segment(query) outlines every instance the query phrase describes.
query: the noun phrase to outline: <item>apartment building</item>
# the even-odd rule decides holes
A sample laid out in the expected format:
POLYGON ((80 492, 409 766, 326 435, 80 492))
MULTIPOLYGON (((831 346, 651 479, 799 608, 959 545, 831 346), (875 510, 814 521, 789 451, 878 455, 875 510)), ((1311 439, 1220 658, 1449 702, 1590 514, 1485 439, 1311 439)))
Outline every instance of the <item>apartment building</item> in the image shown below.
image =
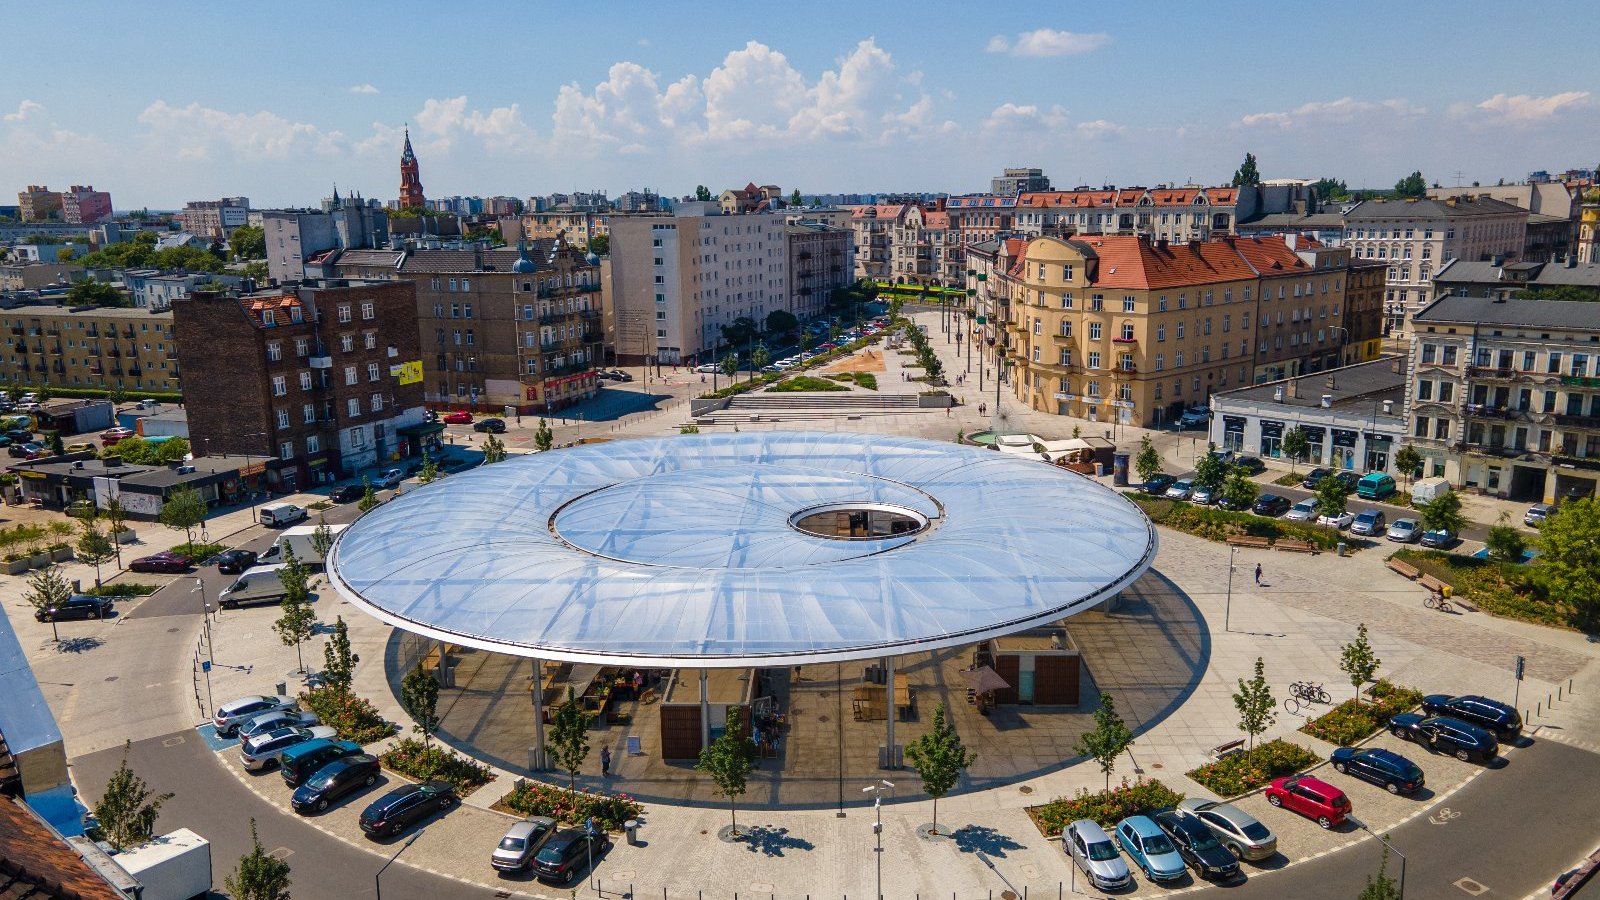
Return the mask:
POLYGON ((971 244, 965 248, 967 301, 966 310, 968 353, 977 350, 983 363, 978 372, 980 382, 987 377, 986 370, 996 360, 1003 359, 1012 339, 1012 332, 1005 327, 1010 315, 1014 281, 1007 276, 1019 262, 1026 249, 1027 241, 1019 238, 988 240, 971 244))
POLYGON ((62 221, 62 196, 60 192, 50 191, 47 186, 29 185, 25 190, 18 193, 20 220, 26 222, 62 221))
POLYGON ((1002 175, 991 179, 991 194, 1002 197, 1014 197, 1023 192, 1040 191, 1050 191, 1049 179, 1040 168, 1005 168, 1002 175))
POLYGON ((1576 258, 1580 263, 1600 263, 1600 189, 1591 189, 1584 194, 1580 210, 1576 258))
MULTIPOLYGON (((1523 208, 1529 212, 1525 244, 1518 255, 1522 262, 1545 262, 1564 259, 1573 252, 1579 220, 1579 203, 1571 188, 1561 181, 1530 182, 1470 188, 1471 195, 1497 200, 1523 208)), ((1461 194, 1466 188, 1430 188, 1426 194, 1433 199, 1445 199, 1461 194)))
POLYGON ((250 211, 249 199, 245 197, 233 197, 206 201, 188 201, 179 216, 183 231, 207 238, 219 239, 226 238, 234 229, 247 225, 250 211))
POLYGON ((1378 261, 1356 259, 1351 257, 1348 262, 1345 281, 1342 364, 1347 365, 1374 360, 1381 356, 1385 322, 1384 302, 1387 280, 1386 266, 1378 261))
POLYGON ((1498 265, 1491 261, 1452 260, 1435 274, 1433 286, 1437 297, 1449 296, 1507 298, 1525 292, 1537 295, 1545 291, 1559 289, 1566 293, 1586 293, 1591 301, 1600 301, 1600 263, 1579 263, 1575 257, 1570 256, 1559 262, 1511 262, 1498 265))
POLYGON ((790 295, 789 312, 800 319, 822 315, 833 291, 852 284, 851 231, 843 228, 833 228, 821 223, 802 221, 785 225, 788 254, 790 295))
POLYGON ((1439 268, 1452 259, 1516 261, 1524 246, 1529 211, 1499 200, 1464 195, 1442 198, 1409 199, 1401 201, 1369 200, 1357 204, 1345 213, 1346 241, 1357 259, 1383 261, 1387 267, 1385 303, 1386 333, 1406 332, 1408 318, 1433 298, 1432 280, 1439 268))
POLYGON ((758 186, 751 182, 743 188, 728 189, 721 192, 717 199, 724 215, 737 215, 771 211, 783 207, 783 194, 780 187, 770 184, 758 186))
POLYGON ((770 312, 790 307, 789 256, 784 215, 723 215, 716 202, 687 202, 678 204, 672 216, 618 216, 611 221, 611 270, 615 294, 616 352, 619 361, 638 362, 646 359, 672 364, 710 358, 722 340, 721 328, 742 317, 761 323, 770 312))
POLYGON ((65 286, 78 279, 84 271, 83 267, 75 263, 61 263, 51 259, 47 262, 16 262, 0 263, 0 292, 30 291, 55 286, 65 286))
POLYGON ((0 327, 6 343, 0 346, 0 380, 34 386, 46 384, 61 387, 177 392, 180 388, 179 365, 172 333, 172 314, 120 307, 77 307, 32 304, 0 309, 0 327))
POLYGON ((1293 234, 1274 238, 1224 239, 1259 275, 1260 281, 1253 382, 1257 384, 1298 377, 1304 373, 1339 367, 1347 337, 1344 333, 1346 272, 1349 262, 1348 249, 1324 247, 1293 234), (1304 266, 1295 266, 1290 260, 1297 258, 1304 266))
POLYGON ((171 319, 183 375, 190 438, 197 455, 258 454, 293 463, 276 469, 276 489, 295 490, 421 452, 423 441, 436 432, 426 420, 423 403, 422 356, 417 327, 415 284, 402 281, 310 281, 257 293, 199 291, 173 304, 171 319))
POLYGON ((591 211, 551 210, 540 212, 528 212, 521 215, 522 237, 532 241, 564 239, 571 244, 586 247, 592 238, 607 234, 609 230, 608 215, 591 211))
POLYGON ((1600 471, 1600 318, 1587 303, 1450 295, 1436 300, 1413 316, 1407 412, 1410 440, 1424 455, 1424 475, 1446 477, 1455 485, 1511 499, 1552 501, 1594 495, 1600 471))
POLYGON ((305 210, 275 210, 264 212, 262 219, 269 277, 279 283, 299 280, 306 277, 305 263, 318 254, 331 249, 374 248, 387 246, 390 240, 390 218, 385 210, 369 206, 353 194, 342 199, 330 213, 305 210))
POLYGON ((108 192, 94 190, 93 186, 82 186, 74 185, 61 194, 62 221, 68 224, 95 224, 110 220, 113 215, 112 201, 108 192))
POLYGON ((1361 473, 1375 470, 1401 476, 1395 467, 1395 453, 1406 435, 1403 407, 1406 388, 1405 360, 1397 355, 1322 372, 1225 391, 1212 395, 1209 441, 1226 450, 1272 458, 1283 458, 1283 437, 1297 427, 1306 435, 1308 448, 1303 464, 1361 473))

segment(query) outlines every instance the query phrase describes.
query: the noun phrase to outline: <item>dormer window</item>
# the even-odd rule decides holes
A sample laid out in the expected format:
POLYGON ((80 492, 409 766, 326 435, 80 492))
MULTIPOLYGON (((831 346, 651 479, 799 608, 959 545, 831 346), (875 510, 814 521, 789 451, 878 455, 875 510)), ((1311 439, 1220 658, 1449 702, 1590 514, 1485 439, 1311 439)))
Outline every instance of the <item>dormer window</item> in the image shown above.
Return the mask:
POLYGON ((275 316, 275 311, 270 309, 266 309, 262 311, 262 321, 264 326, 268 327, 272 327, 276 325, 275 316))

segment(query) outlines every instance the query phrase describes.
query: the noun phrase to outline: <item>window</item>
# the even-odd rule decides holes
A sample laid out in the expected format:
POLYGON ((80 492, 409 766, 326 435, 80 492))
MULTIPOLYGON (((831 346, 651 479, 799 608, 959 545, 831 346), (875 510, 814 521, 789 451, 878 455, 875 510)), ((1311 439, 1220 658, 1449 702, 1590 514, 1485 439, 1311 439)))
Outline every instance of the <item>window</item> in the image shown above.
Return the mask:
POLYGON ((470 279, 462 278, 461 281, 461 290, 465 292, 471 290, 470 285, 470 279))
POLYGON ((371 320, 375 318, 375 304, 369 301, 361 303, 361 312, 363 320, 371 320))
POLYGON ((1073 278, 1073 264, 1064 264, 1062 267, 1062 278, 1064 282, 1070 283, 1073 278))
POLYGON ((1059 332, 1062 337, 1071 337, 1073 334, 1073 324, 1071 320, 1065 319, 1061 319, 1059 327, 1059 332))
POLYGON ((339 304, 337 307, 337 321, 340 323, 349 323, 351 320, 351 308, 349 304, 339 304))
POLYGON ((465 334, 466 340, 465 339, 466 346, 474 346, 475 342, 475 337, 473 329, 467 329, 465 334))
POLYGON ((346 366, 344 370, 345 380, 345 385, 355 385, 358 381, 357 368, 354 366, 346 366))
POLYGON ((317 435, 309 435, 306 439, 307 454, 314 454, 320 452, 320 437, 317 435))
POLYGON ((1458 348, 1454 346, 1444 346, 1442 356, 1442 365, 1447 366, 1455 366, 1457 362, 1457 354, 1458 348))
POLYGON ((352 397, 347 399, 347 415, 352 418, 360 416, 361 411, 361 406, 359 398, 352 397))
POLYGON ((1033 318, 1032 323, 1032 333, 1036 335, 1042 334, 1042 320, 1038 318, 1033 318))
POLYGON ((1448 440, 1451 435, 1451 422, 1445 418, 1441 417, 1435 420, 1435 427, 1434 438, 1439 439, 1448 440))
POLYGON ((376 382, 380 380, 380 365, 376 362, 369 362, 367 366, 368 382, 376 382))
POLYGON ((292 440, 280 442, 279 449, 279 457, 284 460, 292 459, 294 455, 294 444, 292 440))
POLYGON ((1202 334, 1208 337, 1211 333, 1212 321, 1209 317, 1204 319, 1202 325, 1202 334))
POLYGON ((1032 355, 1031 357, 1033 362, 1041 362, 1041 349, 1038 345, 1034 345, 1032 349, 1032 355))
POLYGON ((1440 381, 1438 385, 1438 392, 1439 402, 1444 403, 1449 403, 1453 398, 1454 383, 1449 381, 1440 381))
POLYGON ((1432 399, 1433 391, 1433 382, 1428 380, 1420 380, 1417 385, 1417 399, 1420 401, 1428 401, 1432 399))
POLYGON ((376 349, 376 336, 375 332, 368 332, 364 334, 364 348, 369 350, 376 349))
POLYGON ((1182 368, 1185 364, 1185 355, 1182 351, 1178 351, 1175 355, 1175 367, 1182 368))
POLYGON ((463 318, 469 319, 473 318, 473 309, 471 303, 463 303, 463 318))
POLYGON ((309 371, 301 371, 299 374, 299 382, 301 391, 311 391, 313 385, 312 376, 309 371))
POLYGON ((374 414, 383 411, 384 404, 383 395, 380 393, 372 393, 369 401, 370 409, 374 414))
POLYGON ((311 424, 315 422, 316 418, 315 406, 312 404, 303 404, 302 409, 302 415, 303 423, 307 424, 311 424))
POLYGON ((1069 292, 1062 295, 1061 304, 1061 308, 1066 309, 1070 309, 1074 307, 1074 296, 1069 292))
POLYGON ((1097 351, 1090 351, 1087 355, 1087 367, 1090 369, 1100 369, 1100 353, 1097 351))
POLYGON ((1066 367, 1072 365, 1072 349, 1061 349, 1059 353, 1059 365, 1066 367))
POLYGON ((1154 358, 1154 367, 1155 371, 1164 371, 1164 354, 1156 354, 1154 358))
POLYGON ((460 346, 462 342, 461 337, 461 329, 454 329, 452 332, 452 341, 455 346, 460 346))
POLYGON ((1124 341, 1133 341, 1135 336, 1135 329, 1133 323, 1129 322, 1124 322, 1121 327, 1121 336, 1124 341))
POLYGON ((1156 336, 1156 340, 1163 343, 1166 339, 1166 331, 1165 324, 1163 323, 1157 325, 1156 336))
POLYGON ((1562 362, 1562 358, 1563 354, 1559 351, 1552 351, 1548 353, 1547 362, 1547 374, 1559 374, 1562 362))
POLYGON ((1098 322, 1091 322, 1089 325, 1089 339, 1097 341, 1102 339, 1102 325, 1098 322))
POLYGON ((1414 426, 1414 436, 1419 437, 1427 437, 1428 417, 1418 416, 1414 426))
POLYGON ((1424 343, 1421 348, 1421 362, 1424 364, 1432 364, 1436 361, 1437 353, 1437 345, 1424 343))
POLYGON ((456 303, 452 303, 450 307, 450 318, 455 319, 460 318, 460 304, 456 303))
POLYGON ((273 362, 277 362, 281 360, 282 350, 281 342, 274 341, 266 343, 266 353, 268 361, 273 362))
POLYGON ((276 412, 277 427, 281 429, 286 429, 290 427, 290 415, 287 409, 278 409, 276 412))
POLYGON ((354 349, 354 339, 352 335, 345 334, 340 336, 340 345, 342 353, 351 353, 354 349))
POLYGON ((310 348, 309 341, 307 337, 300 337, 296 339, 296 357, 308 357, 310 348))
POLYGON ((1135 312, 1136 304, 1136 298, 1132 296, 1125 296, 1123 299, 1123 311, 1129 313, 1135 312))
POLYGON ((1176 323, 1176 338, 1181 341, 1185 336, 1185 323, 1181 321, 1176 323))

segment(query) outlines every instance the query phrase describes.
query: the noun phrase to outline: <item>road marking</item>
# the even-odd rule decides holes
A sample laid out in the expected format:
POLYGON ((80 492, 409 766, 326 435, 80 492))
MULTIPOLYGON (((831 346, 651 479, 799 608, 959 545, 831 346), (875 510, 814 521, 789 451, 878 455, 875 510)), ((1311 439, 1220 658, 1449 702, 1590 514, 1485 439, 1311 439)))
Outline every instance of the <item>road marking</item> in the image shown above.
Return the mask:
POLYGON ((285 860, 295 852, 291 849, 286 847, 278 847, 266 854, 279 860, 285 860))
POLYGON ((1429 815, 1429 823, 1436 825, 1444 825, 1454 819, 1459 818, 1462 814, 1447 807, 1441 807, 1437 815, 1429 815))

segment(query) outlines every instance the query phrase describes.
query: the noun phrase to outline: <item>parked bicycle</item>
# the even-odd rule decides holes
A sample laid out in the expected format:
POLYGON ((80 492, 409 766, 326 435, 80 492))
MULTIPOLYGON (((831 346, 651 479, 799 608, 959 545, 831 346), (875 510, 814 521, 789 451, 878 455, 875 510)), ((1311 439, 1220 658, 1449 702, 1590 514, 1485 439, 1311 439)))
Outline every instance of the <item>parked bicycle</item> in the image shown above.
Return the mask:
POLYGON ((1435 592, 1424 600, 1424 606, 1429 609, 1436 609, 1442 612, 1449 613, 1453 611, 1453 607, 1444 597, 1441 593, 1435 592))
POLYGON ((1331 704, 1331 697, 1323 688, 1320 683, 1302 682, 1298 681, 1292 683, 1289 688, 1290 695, 1308 704, 1312 703, 1331 704))

